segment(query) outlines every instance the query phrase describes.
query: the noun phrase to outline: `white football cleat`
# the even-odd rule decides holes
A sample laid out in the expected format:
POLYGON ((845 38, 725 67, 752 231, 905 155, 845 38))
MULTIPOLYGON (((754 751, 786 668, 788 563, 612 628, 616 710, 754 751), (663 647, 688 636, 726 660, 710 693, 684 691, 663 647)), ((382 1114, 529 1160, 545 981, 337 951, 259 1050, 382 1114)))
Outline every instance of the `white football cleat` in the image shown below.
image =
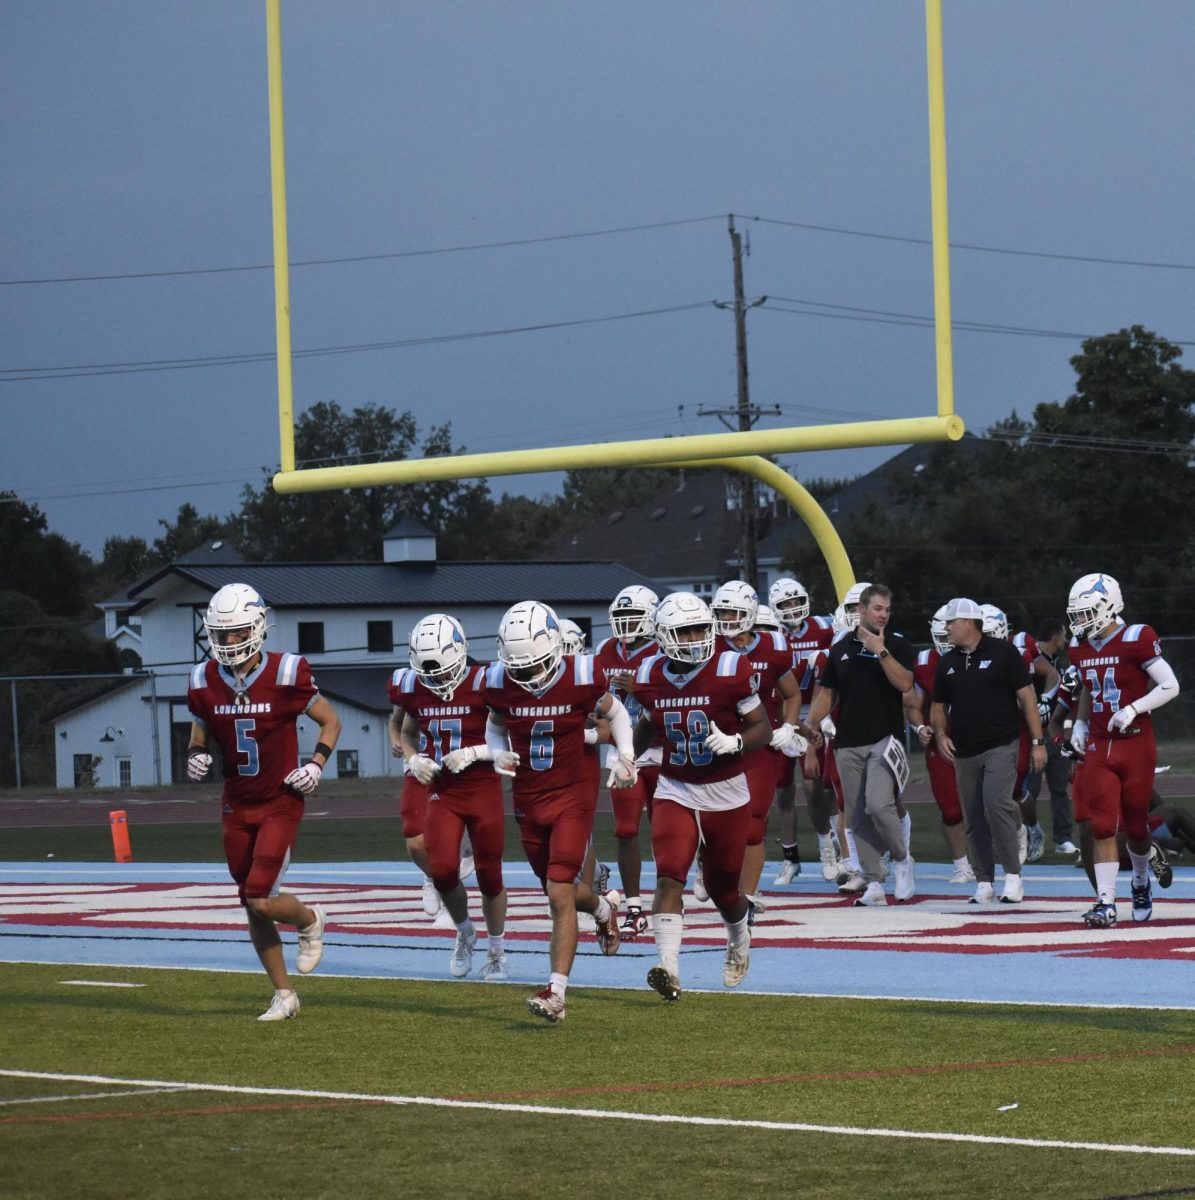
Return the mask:
POLYGON ((915 860, 911 854, 907 854, 903 860, 893 862, 894 888, 894 899, 898 902, 905 902, 912 899, 915 893, 915 860))
POLYGON ((454 978, 463 978, 467 976, 471 969, 474 948, 477 940, 477 929, 473 928, 466 932, 458 930, 453 954, 450 963, 450 972, 454 978))
POLYGON ((297 970, 302 974, 308 974, 314 970, 321 960, 323 952, 323 934, 326 922, 324 910, 319 906, 311 906, 316 919, 311 925, 297 930, 298 936, 298 952, 296 962, 297 970))
POLYGON ((866 889, 867 885, 864 877, 861 872, 855 870, 850 873, 847 879, 838 885, 838 892, 846 895, 861 893, 866 889))
POLYGON ((1076 855, 1080 853, 1079 849, 1071 840, 1055 844, 1055 853, 1066 855, 1076 855))
POLYGON ((509 975, 506 956, 504 952, 498 955, 488 954, 485 962, 479 972, 479 979, 485 983, 504 983, 509 981, 509 975))
POLYGON ((956 869, 947 881, 952 884, 968 884, 975 881, 975 875, 973 869, 968 865, 956 869))
POLYGON ((700 903, 708 902, 709 898, 709 894, 704 884, 703 871, 699 863, 696 873, 693 888, 693 895, 695 900, 700 903))
POLYGON ((886 906, 887 900, 883 885, 879 882, 871 882, 866 885, 866 889, 854 900, 854 906, 886 906))
POLYGON ((475 871, 475 861, 473 856, 470 854, 461 858, 458 874, 462 882, 468 879, 475 871))
POLYGON ((823 879, 827 882, 832 882, 837 879, 840 869, 841 861, 835 850, 833 842, 827 841, 820 849, 820 859, 823 879))
POLYGON ((773 886, 785 886, 792 883, 799 876, 801 867, 799 862, 785 859, 781 864, 773 882, 773 886))
POLYGON ((256 1019, 260 1021, 280 1021, 296 1017, 300 1009, 300 1003, 296 993, 292 990, 276 990, 269 1008, 256 1019))
POLYGON ((435 917, 440 911, 442 907, 442 901, 430 877, 425 877, 422 887, 422 904, 425 914, 429 917, 435 917))
POLYGON ((723 973, 723 982, 725 987, 730 988, 737 987, 745 977, 749 968, 749 945, 738 947, 729 943, 725 953, 723 973))

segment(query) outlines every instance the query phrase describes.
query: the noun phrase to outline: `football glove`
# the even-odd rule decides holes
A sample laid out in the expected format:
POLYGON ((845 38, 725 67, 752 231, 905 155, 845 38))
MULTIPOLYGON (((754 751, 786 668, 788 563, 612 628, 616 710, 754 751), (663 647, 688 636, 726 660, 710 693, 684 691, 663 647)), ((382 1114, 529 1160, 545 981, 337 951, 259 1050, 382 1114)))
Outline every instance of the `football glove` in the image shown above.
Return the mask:
POLYGON ((1138 714, 1133 705, 1129 704, 1117 711, 1109 720, 1109 729, 1114 732, 1124 732, 1136 719, 1138 714))
POLYGON ((283 781, 285 786, 289 786, 303 795, 308 795, 314 792, 320 782, 322 775, 322 768, 315 762, 311 761, 289 773, 283 781))
POLYGON ((637 768, 633 760, 625 756, 619 756, 612 766, 607 779, 607 789, 625 789, 633 786, 637 781, 637 768))
POLYGON ((213 756, 201 750, 194 750, 189 753, 187 763, 187 774, 190 781, 199 782, 205 779, 213 763, 213 756))
POLYGON ((705 739, 706 746, 714 753, 720 755, 727 755, 741 752, 743 747, 743 741, 741 733, 727 734, 720 730, 715 723, 710 721, 710 730, 705 739))
POLYGON ((798 731, 796 727, 787 721, 774 730, 770 743, 771 748, 781 751, 791 757, 798 757, 804 754, 807 745, 806 741, 798 731))
POLYGON ((590 726, 585 728, 583 735, 585 744, 588 745, 597 745, 599 738, 597 727, 590 726))
POLYGON ((440 765, 427 755, 416 754, 406 761, 411 773, 420 784, 429 785, 440 771, 440 765))
POLYGON ((503 750, 494 754, 493 761, 493 767, 498 774, 513 778, 516 774, 516 769, 520 762, 520 756, 513 751, 503 750))
POLYGON ((487 761, 491 758, 491 753, 488 747, 483 745, 465 746, 454 750, 443 756, 442 765, 454 774, 458 774, 479 760, 487 761))
POLYGON ((1085 754, 1088 731, 1088 722, 1081 720, 1075 720, 1070 737, 1070 743, 1076 755, 1081 757, 1085 754))
POLYGON ((828 741, 833 740, 836 735, 836 726, 831 717, 828 715, 822 719, 819 727, 824 738, 828 741))

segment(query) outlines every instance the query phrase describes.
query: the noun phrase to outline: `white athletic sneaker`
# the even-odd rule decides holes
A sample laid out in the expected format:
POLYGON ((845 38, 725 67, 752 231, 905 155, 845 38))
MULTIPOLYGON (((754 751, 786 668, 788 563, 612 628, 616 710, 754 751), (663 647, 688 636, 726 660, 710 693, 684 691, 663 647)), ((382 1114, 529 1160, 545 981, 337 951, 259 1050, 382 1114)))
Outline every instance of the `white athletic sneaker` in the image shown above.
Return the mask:
POLYGON ((783 860, 773 881, 773 886, 785 886, 792 883, 800 873, 801 866, 799 862, 788 860, 783 860))
POLYGON ((269 1008, 256 1019, 260 1021, 280 1021, 296 1017, 300 1009, 300 1003, 295 991, 276 990, 269 1008))
POLYGON ((475 867, 475 862, 474 857, 470 854, 461 858, 459 869, 459 876, 462 882, 468 879, 474 873, 475 867))
POLYGON ((475 926, 466 933, 458 930, 453 954, 450 963, 450 971, 453 977, 460 978, 466 977, 471 969, 474 948, 477 940, 477 934, 475 926))
POLYGON ((973 870, 969 864, 963 867, 957 868, 947 881, 951 884, 967 884, 975 881, 975 875, 973 870))
POLYGON ((323 943, 322 938, 326 921, 324 910, 318 906, 311 906, 316 919, 310 926, 298 929, 298 952, 296 962, 297 970, 302 974, 308 974, 314 970, 321 960, 323 952, 323 943))
POLYGON ((737 987, 746 976, 749 966, 749 946, 737 947, 729 943, 725 953, 723 973, 723 982, 725 987, 730 988, 737 987))
POLYGON ((698 864, 693 887, 693 893, 694 899, 700 903, 708 902, 709 898, 709 894, 704 884, 702 865, 698 864))
POLYGON ((485 983, 504 983, 509 981, 509 975, 505 951, 498 955, 488 955, 479 972, 479 979, 485 983))
POLYGON ((425 914, 429 917, 435 917, 440 911, 442 907, 442 901, 430 877, 425 877, 422 887, 422 904, 425 914))
POLYGON ((978 882, 974 896, 970 899, 969 903, 974 904, 991 904, 994 900, 994 891, 993 884, 989 882, 978 882))
POLYGON ((820 847, 820 856, 822 876, 825 881, 831 882, 837 879, 840 869, 840 861, 832 842, 828 841, 820 847))
POLYGON ((868 886, 861 872, 855 870, 851 872, 846 880, 838 885, 838 891, 843 894, 855 894, 863 892, 868 886))
POLYGON ((893 862, 894 886, 894 899, 898 902, 905 902, 912 899, 915 893, 915 860, 911 854, 907 854, 903 860, 893 862))
POLYGON ((433 927, 438 929, 451 930, 455 930, 455 924, 448 910, 442 907, 433 920, 433 927))
POLYGON ((854 900, 854 906, 886 906, 887 900, 883 885, 878 882, 873 882, 866 885, 866 890, 854 900))
POLYGON ((1070 839, 1063 842, 1055 844, 1055 853, 1067 855, 1076 855, 1080 853, 1079 849, 1070 839))
POLYGON ((1023 902, 1024 894, 1022 877, 1018 874, 1006 874, 1003 891, 1000 899, 1000 903, 1011 904, 1017 904, 1023 902))
POLYGON ((766 912, 767 906, 765 902, 761 896, 757 894, 749 894, 745 897, 754 908, 755 914, 760 915, 766 912))
POLYGON ((1029 843, 1028 830, 1023 823, 1018 829, 1017 837, 1018 841, 1018 852, 1020 864, 1024 864, 1027 860, 1029 843))

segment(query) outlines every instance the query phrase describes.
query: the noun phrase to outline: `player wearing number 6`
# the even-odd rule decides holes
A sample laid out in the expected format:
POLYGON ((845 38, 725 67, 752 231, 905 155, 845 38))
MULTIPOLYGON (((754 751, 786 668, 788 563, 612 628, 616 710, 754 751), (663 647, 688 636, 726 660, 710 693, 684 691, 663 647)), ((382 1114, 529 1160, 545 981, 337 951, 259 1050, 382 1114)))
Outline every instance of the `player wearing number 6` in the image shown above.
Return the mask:
POLYGON ((246 911, 252 943, 275 990, 273 1002, 259 1020, 284 1020, 298 1014, 300 1003, 289 983, 276 922, 294 925, 299 931, 298 970, 305 974, 313 970, 322 956, 324 913, 279 890, 304 810, 304 797, 315 790, 340 734, 340 720, 317 688, 307 661, 298 655, 263 651, 267 628, 267 608, 259 593, 243 582, 223 586, 212 598, 203 621, 212 657, 192 668, 187 703, 193 718, 187 775, 193 782, 205 779, 212 765, 211 747, 218 747, 223 763, 223 841, 228 867, 246 911), (318 743, 306 764, 298 766, 297 719, 304 714, 319 726, 318 743))
POLYGON ((679 955, 683 931, 683 888, 701 842, 705 887, 728 927, 723 983, 735 988, 747 973, 749 958, 748 904, 739 887, 750 822, 750 793, 744 771, 743 753, 769 745, 773 732, 757 692, 757 678, 749 658, 732 648, 715 654, 714 618, 708 605, 693 593, 681 592, 665 596, 656 610, 656 633, 661 653, 642 665, 635 676, 634 693, 643 708, 635 734, 636 748, 645 748, 657 734, 665 748, 650 821, 657 873, 652 922, 660 962, 648 972, 647 982, 669 1002, 680 999, 679 955))
POLYGON ((564 655, 559 619, 548 605, 529 600, 515 605, 504 616, 498 630, 499 660, 489 667, 482 695, 491 712, 489 738, 495 771, 513 777, 513 803, 524 850, 549 899, 552 920, 550 985, 527 1001, 530 1012, 554 1024, 564 1018, 566 989, 578 942, 577 910, 594 915, 599 946, 604 954, 614 954, 619 947, 617 896, 597 896, 581 878, 596 811, 600 771, 597 755, 587 754, 584 733, 589 713, 608 719, 618 756, 611 768, 608 785, 620 789, 636 781, 631 722, 622 703, 609 693, 604 670, 588 655, 564 655))
POLYGON ((1069 649, 1070 661, 1080 675, 1083 689, 1071 741, 1084 757, 1083 790, 1092 825, 1097 902, 1083 917, 1087 925, 1104 928, 1116 925, 1116 887, 1119 863, 1116 833, 1123 827, 1132 864, 1133 920, 1145 921, 1153 914, 1149 872, 1150 837, 1147 818, 1157 753, 1150 713, 1179 695, 1179 683, 1162 654, 1158 635, 1149 624, 1126 625, 1119 617, 1124 605, 1119 583, 1107 574, 1084 575, 1071 587, 1067 615, 1075 639, 1069 649))

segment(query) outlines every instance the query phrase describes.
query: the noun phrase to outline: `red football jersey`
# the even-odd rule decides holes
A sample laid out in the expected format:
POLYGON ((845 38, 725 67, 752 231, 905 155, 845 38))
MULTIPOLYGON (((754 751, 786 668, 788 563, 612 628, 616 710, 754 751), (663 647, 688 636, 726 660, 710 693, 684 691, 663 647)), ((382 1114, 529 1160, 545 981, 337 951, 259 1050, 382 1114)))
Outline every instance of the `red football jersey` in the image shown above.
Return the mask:
POLYGON ((786 631, 793 656, 794 675, 801 691, 801 701, 802 711, 806 710, 811 700, 817 677, 811 662, 818 652, 827 649, 835 639, 831 617, 809 616, 799 629, 786 631))
POLYGON ((587 718, 607 690, 604 671, 595 665, 593 654, 564 656, 556 680, 537 696, 507 678, 502 662, 493 662, 487 670, 481 693, 485 703, 505 720, 513 751, 521 757, 512 788, 515 800, 524 801, 586 782, 596 785, 600 767, 597 754, 586 754, 584 735, 587 718))
MULTIPOLYGON (((465 746, 484 745, 488 707, 482 695, 486 666, 471 666, 455 691, 451 700, 441 699, 421 682, 412 668, 400 668, 393 673, 388 690, 390 702, 417 721, 419 728, 418 751, 441 764, 445 754, 465 746)), ((470 794, 483 786, 491 786, 492 766, 489 761, 478 761, 456 775, 443 769, 430 786, 432 793, 459 795, 470 794)))
POLYGON ((1034 637, 1026 631, 1015 633, 1010 640, 1020 652, 1024 661, 1030 667, 1031 673, 1039 654, 1039 647, 1034 637))
MULTIPOLYGON (((624 643, 619 639, 611 637, 603 640, 598 646, 594 654, 596 665, 605 673, 608 690, 620 700, 626 708, 632 727, 636 725, 642 712, 642 706, 625 683, 619 682, 619 672, 629 672, 632 676, 643 663, 659 653, 658 643, 651 639, 633 651, 628 651, 624 643)), ((660 751, 653 745, 637 761, 658 764, 660 751)), ((617 748, 610 744, 606 750, 606 765, 612 767, 617 758, 617 748)))
POLYGON ((764 704, 770 722, 775 726, 780 723, 783 704, 783 699, 778 688, 779 681, 786 675, 793 674, 793 653, 788 639, 783 632, 766 631, 757 635, 753 643, 741 648, 728 639, 721 639, 719 650, 728 649, 744 657, 750 664, 752 672, 758 676, 757 691, 764 704))
POLYGON ((283 791, 283 779, 298 766, 297 719, 319 694, 307 661, 296 654, 266 652, 239 695, 233 674, 213 659, 196 665, 191 672, 188 690, 188 708, 196 720, 206 727, 209 737, 219 748, 224 764, 223 800, 236 803, 254 803, 275 798, 283 791))
MULTIPOLYGON (((1098 738, 1133 736, 1109 732, 1108 723, 1113 714, 1144 696, 1155 686, 1144 668, 1162 655, 1160 641, 1152 627, 1143 624, 1127 625, 1121 624, 1104 640, 1072 641, 1069 650, 1070 661, 1081 673, 1084 689, 1092 694, 1090 736, 1098 738)), ((1151 713, 1142 713, 1132 723, 1139 728, 1142 723, 1151 723, 1151 713)))
POLYGON ((741 731, 740 715, 759 706, 758 685, 750 660, 736 649, 716 653, 704 666, 686 674, 676 674, 664 655, 658 655, 642 665, 636 677, 635 693, 664 743, 661 776, 688 783, 713 783, 743 773, 743 755, 716 755, 704 744, 712 723, 727 734, 741 731))
POLYGON ((915 686, 923 693, 925 698, 922 702, 922 708, 924 712, 928 712, 927 700, 932 700, 935 674, 940 655, 935 646, 919 652, 913 669, 915 686))

